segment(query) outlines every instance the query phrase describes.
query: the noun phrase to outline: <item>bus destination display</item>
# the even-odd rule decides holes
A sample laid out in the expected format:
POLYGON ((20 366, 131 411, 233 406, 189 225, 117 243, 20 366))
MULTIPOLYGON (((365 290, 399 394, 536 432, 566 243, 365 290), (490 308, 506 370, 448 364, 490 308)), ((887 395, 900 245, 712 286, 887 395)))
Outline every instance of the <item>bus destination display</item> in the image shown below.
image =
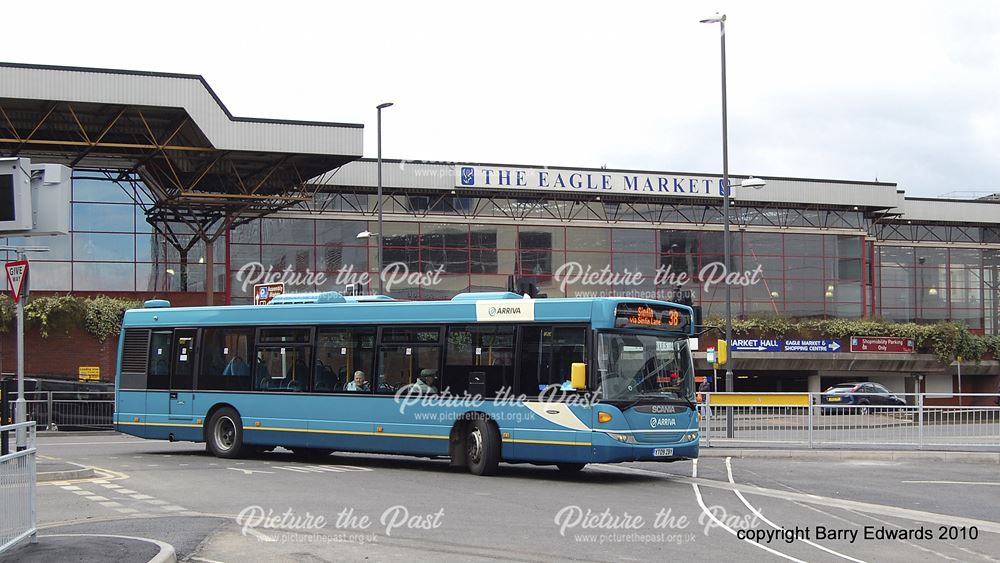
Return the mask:
POLYGON ((691 313, 685 309, 663 305, 640 303, 622 303, 617 305, 615 326, 621 328, 650 328, 671 331, 680 331, 687 332, 691 325, 691 313))

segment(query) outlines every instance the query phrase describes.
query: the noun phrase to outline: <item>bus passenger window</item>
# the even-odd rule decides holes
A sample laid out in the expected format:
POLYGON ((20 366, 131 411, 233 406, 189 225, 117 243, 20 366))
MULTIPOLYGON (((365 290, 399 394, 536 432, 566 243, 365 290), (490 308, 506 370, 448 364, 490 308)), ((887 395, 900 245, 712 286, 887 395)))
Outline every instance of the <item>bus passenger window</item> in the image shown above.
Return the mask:
POLYGON ((571 367, 573 363, 586 361, 585 343, 586 339, 586 327, 536 326, 524 326, 522 330, 521 350, 519 354, 521 369, 518 393, 532 397, 553 384, 569 391, 571 378, 571 367))
POLYGON ((461 395, 467 392, 472 396, 494 397, 504 388, 509 395, 513 393, 513 355, 515 328, 513 325, 469 325, 448 327, 446 363, 440 384, 442 389, 447 388, 451 394, 461 395))
MULTIPOLYGON (((404 386, 417 383, 419 378, 433 375, 436 379, 440 361, 440 348, 436 346, 425 346, 402 345, 398 346, 382 346, 380 350, 378 375, 375 385, 377 392, 392 394, 404 386)), ((437 388, 437 383, 432 383, 432 387, 437 388)))
POLYGON ((362 390, 370 390, 370 376, 372 372, 374 353, 375 330, 367 328, 321 328, 317 336, 317 346, 313 388, 317 392, 355 391, 358 384, 353 385, 357 371, 363 372, 366 384, 361 384, 362 390))
POLYGON ((293 347, 258 347, 256 366, 255 390, 291 392, 301 392, 309 390, 310 371, 309 366, 309 347, 293 347))
POLYGON ((253 338, 253 328, 210 328, 203 331, 202 346, 202 364, 197 383, 198 390, 251 390, 251 359, 249 351, 253 338))

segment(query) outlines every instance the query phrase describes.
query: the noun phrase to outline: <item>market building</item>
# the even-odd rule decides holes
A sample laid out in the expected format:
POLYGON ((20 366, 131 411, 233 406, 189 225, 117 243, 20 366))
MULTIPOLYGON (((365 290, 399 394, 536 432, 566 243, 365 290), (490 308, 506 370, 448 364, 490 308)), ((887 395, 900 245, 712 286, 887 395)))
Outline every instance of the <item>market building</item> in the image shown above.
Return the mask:
MULTIPOLYGON (((447 299, 459 292, 506 289, 510 283, 531 284, 547 297, 615 295, 671 299, 686 289, 705 320, 723 316, 726 280, 732 283, 733 314, 739 317, 882 319, 923 323, 957 319, 979 334, 1000 334, 1000 200, 996 197, 915 199, 894 183, 758 176, 767 182, 761 190, 734 187, 732 215, 733 259, 728 269, 723 261, 722 178, 717 174, 582 167, 383 160, 383 232, 378 232, 378 162, 361 156, 361 125, 233 118, 200 76, 6 64, 0 66, 0 154, 73 166, 72 234, 45 240, 51 252, 32 260, 32 291, 167 298, 176 304, 251 303, 254 282, 284 281, 291 291, 343 291, 349 286, 405 299, 447 299)), ((957 370, 926 353, 852 351, 847 338, 828 349, 756 340, 737 354, 737 389, 818 390, 830 382, 851 379, 879 381, 896 391, 953 392, 957 370)), ((989 359, 963 368, 963 392, 995 391, 998 363, 989 359)), ((735 185, 748 176, 733 175, 735 185)))

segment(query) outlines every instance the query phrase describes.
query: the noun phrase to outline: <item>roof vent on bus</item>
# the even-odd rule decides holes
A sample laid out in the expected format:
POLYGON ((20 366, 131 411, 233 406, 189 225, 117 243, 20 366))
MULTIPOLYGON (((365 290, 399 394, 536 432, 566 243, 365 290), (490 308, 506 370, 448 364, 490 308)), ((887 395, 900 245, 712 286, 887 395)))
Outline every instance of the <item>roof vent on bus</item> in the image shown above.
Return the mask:
POLYGON ((144 308, 170 308, 171 306, 170 301, 162 299, 152 299, 144 301, 144 308))
POLYGON ((468 292, 458 294, 452 298, 452 301, 472 301, 485 300, 524 299, 524 296, 511 292, 468 292))
POLYGON ((346 301, 350 303, 380 302, 389 301, 396 301, 396 299, 386 295, 355 295, 353 296, 345 296, 346 301))
POLYGON ((279 295, 273 298, 267 305, 311 304, 334 303, 346 303, 347 301, 341 293, 329 291, 331 292, 296 293, 288 293, 279 295))

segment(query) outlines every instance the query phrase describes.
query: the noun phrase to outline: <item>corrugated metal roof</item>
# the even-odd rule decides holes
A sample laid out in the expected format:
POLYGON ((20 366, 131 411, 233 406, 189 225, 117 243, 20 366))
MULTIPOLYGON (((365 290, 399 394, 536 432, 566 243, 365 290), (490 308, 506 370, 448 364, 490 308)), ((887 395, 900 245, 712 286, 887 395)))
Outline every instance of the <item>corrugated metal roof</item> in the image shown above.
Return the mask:
POLYGON ((0 98, 30 99, 159 107, 179 107, 184 109, 217 150, 357 156, 362 155, 363 125, 357 124, 306 122, 242 118, 232 116, 201 76, 189 75, 0 63, 0 98))

